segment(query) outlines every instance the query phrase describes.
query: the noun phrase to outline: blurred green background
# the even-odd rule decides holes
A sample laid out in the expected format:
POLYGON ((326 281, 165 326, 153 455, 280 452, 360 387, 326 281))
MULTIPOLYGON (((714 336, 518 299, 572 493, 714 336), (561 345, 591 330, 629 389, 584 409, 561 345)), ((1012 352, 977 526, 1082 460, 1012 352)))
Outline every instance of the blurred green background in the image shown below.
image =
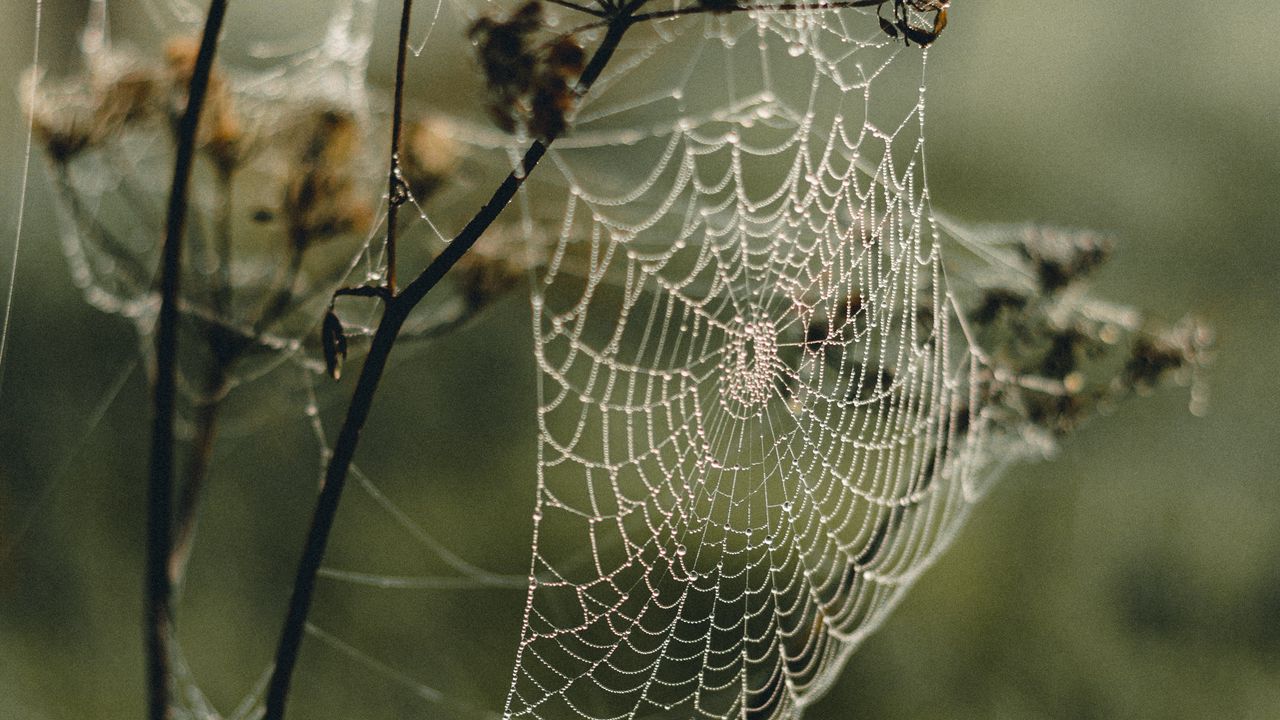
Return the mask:
MULTIPOLYGON (((1148 4, 1085 0, 1062 3, 955 0, 950 28, 931 54, 927 129, 930 186, 936 207, 972 222, 1033 221, 1113 231, 1118 253, 1096 284, 1099 295, 1172 319, 1192 311, 1210 320, 1219 334, 1210 416, 1194 419, 1178 389, 1126 403, 1069 439, 1058 459, 1012 472, 976 511, 956 545, 922 580, 888 624, 854 656, 836 687, 810 718, 1275 718, 1280 716, 1280 323, 1280 44, 1280 16, 1261 0, 1148 4)), ((72 285, 57 241, 51 195, 38 154, 33 165, 0 400, 0 570, 0 718, 138 718, 142 710, 139 614, 146 389, 130 325, 91 309, 72 285), (123 391, 94 424, 95 404, 123 377, 123 391)), ((514 296, 456 337, 404 351, 388 379, 360 452, 365 470, 400 507, 466 559, 499 572, 526 574, 536 432, 527 303, 514 296)), ((259 383, 254 406, 260 422, 230 426, 217 447, 212 488, 180 620, 182 641, 201 684, 218 707, 230 709, 268 664, 314 489, 316 448, 298 407, 304 392, 296 373, 259 383)), ((398 679, 311 638, 296 685, 294 718, 477 717, 468 707, 496 708, 508 680, 524 593, 501 590, 382 591, 325 582, 315 615, 316 624, 416 682, 446 691, 445 705, 427 700, 398 679)), ((0 35, 0 250, 5 286, 13 244, 25 127, 15 102, 18 73, 30 62, 35 10, 31 2, 4 0, 0 35)), ((329 565, 403 576, 438 573, 441 564, 354 487, 341 513, 329 565)), ((54 68, 68 60, 86 4, 57 0, 44 3, 43 56, 54 68)), ((232 33, 268 20, 296 22, 308 4, 232 5, 232 33)), ((386 79, 395 9, 383 2, 373 77, 386 79)), ((332 428, 346 387, 326 393, 322 415, 332 428)))

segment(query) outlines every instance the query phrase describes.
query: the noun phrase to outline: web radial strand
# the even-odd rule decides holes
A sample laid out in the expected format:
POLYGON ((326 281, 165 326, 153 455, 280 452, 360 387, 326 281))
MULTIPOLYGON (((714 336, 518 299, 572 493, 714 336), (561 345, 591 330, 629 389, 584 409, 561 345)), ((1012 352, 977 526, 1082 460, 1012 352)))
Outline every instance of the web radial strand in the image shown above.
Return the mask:
POLYGON ((825 11, 683 18, 648 27, 580 116, 570 147, 554 157, 568 181, 560 237, 533 293, 533 327, 540 378, 540 449, 530 585, 519 651, 505 710, 508 718, 793 718, 823 693, 859 642, 877 627, 915 577, 947 545, 974 498, 969 476, 978 432, 961 432, 972 413, 968 387, 970 353, 953 324, 923 173, 923 54, 888 41, 867 13, 825 11), (591 183, 601 166, 637 169, 629 183, 591 183))

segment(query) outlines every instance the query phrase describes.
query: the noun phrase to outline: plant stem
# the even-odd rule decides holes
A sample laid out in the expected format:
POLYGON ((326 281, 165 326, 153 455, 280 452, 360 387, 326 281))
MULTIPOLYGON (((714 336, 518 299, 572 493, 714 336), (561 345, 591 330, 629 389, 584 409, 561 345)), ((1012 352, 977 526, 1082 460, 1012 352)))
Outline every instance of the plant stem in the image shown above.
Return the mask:
POLYGON ((395 81, 388 182, 388 204, 386 241, 387 269, 386 287, 391 296, 396 295, 397 273, 396 235, 398 210, 407 199, 407 189, 400 173, 400 156, 403 119, 403 100, 411 20, 412 0, 404 0, 401 20, 395 81))
MULTIPOLYGON (((747 12, 760 12, 765 13, 847 9, 856 8, 880 7, 892 0, 817 0, 810 2, 788 2, 772 4, 754 3, 727 6, 690 4, 686 7, 633 14, 631 18, 633 23, 637 23, 711 14, 718 15, 747 12)), ((597 27, 605 24, 608 20, 587 26, 597 27)), ((649 0, 645 0, 637 5, 642 5, 649 0)))
POLYGON ((147 668, 148 716, 151 720, 166 720, 171 717, 170 696, 169 638, 172 622, 172 586, 167 568, 172 540, 172 516, 174 435, 179 290, 183 238, 188 208, 188 197, 199 122, 228 0, 211 0, 188 91, 187 103, 178 128, 175 165, 168 206, 160 276, 161 303, 158 318, 155 344, 156 374, 153 392, 153 421, 147 497, 147 544, 144 623, 144 637, 147 668))
MULTIPOLYGON (((265 720, 282 720, 293 670, 296 663, 313 595, 315 582, 357 445, 380 381, 401 328, 411 312, 494 222, 541 160, 555 137, 534 142, 526 152, 519 166, 508 175, 489 200, 465 227, 430 264, 401 294, 384 297, 384 312, 373 338, 325 474, 298 568, 276 656, 275 667, 267 689, 265 720)), ((607 33, 579 80, 576 92, 580 98, 590 89, 612 57, 632 22, 628 14, 615 17, 609 24, 607 33)))

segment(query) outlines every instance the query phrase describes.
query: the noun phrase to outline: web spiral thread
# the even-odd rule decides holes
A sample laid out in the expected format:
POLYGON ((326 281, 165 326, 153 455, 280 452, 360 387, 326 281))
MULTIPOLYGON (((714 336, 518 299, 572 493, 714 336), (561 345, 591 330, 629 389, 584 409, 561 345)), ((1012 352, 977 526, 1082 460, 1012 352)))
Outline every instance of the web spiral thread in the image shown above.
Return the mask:
POLYGON ((559 240, 534 292, 534 337, 541 380, 539 465, 530 587, 516 666, 505 712, 511 718, 795 717, 826 689, 856 645, 879 624, 913 580, 946 547, 976 494, 970 478, 980 432, 970 431, 969 352, 955 337, 941 253, 923 177, 923 54, 888 41, 870 17, 858 12, 811 11, 673 21, 658 25, 579 120, 583 136, 628 103, 615 97, 653 86, 653 94, 629 105, 675 103, 680 122, 634 131, 615 163, 646 169, 634 185, 615 192, 576 183, 573 163, 591 161, 592 141, 584 140, 558 158, 569 184, 559 240), (685 53, 690 59, 673 86, 645 71, 647 58, 685 53))

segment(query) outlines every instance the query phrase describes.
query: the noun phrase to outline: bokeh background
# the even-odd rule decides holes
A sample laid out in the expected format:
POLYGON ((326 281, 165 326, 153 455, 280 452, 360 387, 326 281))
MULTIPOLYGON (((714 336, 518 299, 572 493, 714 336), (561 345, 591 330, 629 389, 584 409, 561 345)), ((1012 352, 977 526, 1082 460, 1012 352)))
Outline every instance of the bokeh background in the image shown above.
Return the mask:
MULTIPOLYGON (((1280 44, 1280 17, 1262 0, 1149 4, 1086 0, 1061 3, 955 0, 951 26, 930 56, 927 133, 930 185, 937 208, 971 222, 1033 221, 1106 230, 1118 238, 1117 255, 1096 283, 1099 294, 1174 319, 1193 311, 1217 327, 1218 347, 1209 416, 1191 417, 1185 392, 1170 390, 1125 404, 1076 433, 1053 461, 1018 467, 979 506, 956 545, 923 579, 885 627, 854 656, 837 686, 810 718, 1280 718, 1280 316, 1280 44)), ((138 717, 142 710, 140 611, 146 387, 131 326, 88 307, 71 283, 56 237, 53 198, 38 154, 33 160, 0 403, 0 718, 138 717), (99 403, 118 382, 123 389, 98 417, 99 403)), ((360 452, 364 469, 400 507, 466 559, 499 572, 526 573, 536 431, 527 303, 518 292, 454 337, 406 350, 389 376, 360 452)), ((300 405, 302 383, 286 373, 233 400, 232 411, 257 418, 228 428, 215 452, 213 485, 179 621, 191 668, 215 704, 229 710, 268 664, 314 489, 317 450, 300 405)), ((470 707, 494 707, 508 680, 524 593, 505 590, 382 591, 325 582, 315 623, 381 664, 362 662, 312 637, 295 687, 294 718, 479 717, 470 707), (422 697, 407 681, 445 690, 444 704, 422 697)), ((32 2, 3 0, 0 28, 0 289, 6 289, 19 197, 25 126, 14 98, 35 37, 32 2)), ((329 565, 383 574, 431 574, 440 564, 371 501, 352 491, 342 511, 329 565)), ((229 38, 274 26, 285 36, 325 11, 294 0, 232 7, 229 38)), ((47 65, 68 68, 87 3, 46 0, 40 40, 47 65)), ((117 32, 145 44, 154 33, 136 1, 112 5, 117 32)), ((371 81, 386 84, 395 8, 383 2, 371 81)), ((324 391, 321 415, 332 424, 347 390, 324 391)))

